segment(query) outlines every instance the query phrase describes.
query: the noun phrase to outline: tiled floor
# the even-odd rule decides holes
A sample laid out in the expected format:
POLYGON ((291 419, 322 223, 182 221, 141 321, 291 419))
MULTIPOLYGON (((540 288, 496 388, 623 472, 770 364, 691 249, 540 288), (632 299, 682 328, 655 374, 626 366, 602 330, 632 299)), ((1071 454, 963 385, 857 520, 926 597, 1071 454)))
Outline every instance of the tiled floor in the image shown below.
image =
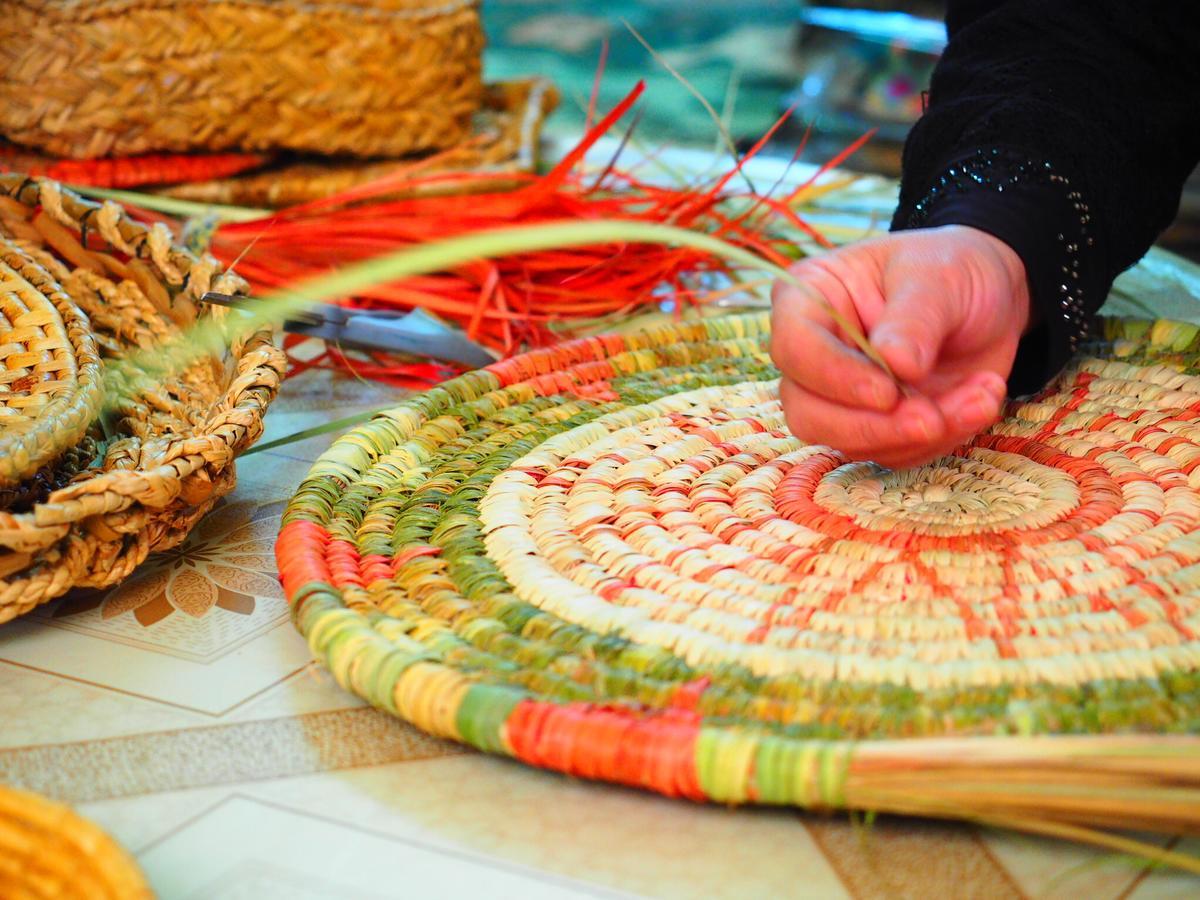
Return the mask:
MULTIPOLYGON (((956 825, 882 819, 866 829, 842 817, 824 818, 783 810, 735 810, 686 803, 603 785, 578 782, 438 741, 359 703, 313 665, 304 642, 293 630, 272 573, 271 550, 281 508, 329 436, 247 456, 239 464, 240 486, 178 553, 156 560, 126 585, 106 594, 66 598, 0 629, 0 780, 72 803, 134 852, 163 898, 615 897, 708 898, 1081 897, 1097 900, 1197 896, 1200 882, 1078 848, 956 825)), ((398 396, 388 388, 311 373, 289 383, 269 419, 266 440, 384 404, 398 396)), ((869 219, 873 195, 866 190, 842 205, 869 219)))

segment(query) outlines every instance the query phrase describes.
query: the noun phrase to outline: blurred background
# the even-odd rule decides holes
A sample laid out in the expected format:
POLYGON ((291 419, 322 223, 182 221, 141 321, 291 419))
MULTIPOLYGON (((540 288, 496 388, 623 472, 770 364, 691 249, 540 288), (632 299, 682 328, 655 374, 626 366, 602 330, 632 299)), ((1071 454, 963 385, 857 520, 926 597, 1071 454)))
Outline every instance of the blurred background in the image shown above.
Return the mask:
MULTIPOLYGON (((715 147, 719 134, 711 116, 668 69, 675 69, 711 106, 741 147, 752 145, 788 107, 795 105, 796 113, 765 152, 790 156, 809 124, 813 131, 803 156, 807 162, 823 162, 870 128, 878 128, 875 138, 846 164, 846 168, 897 176, 904 137, 921 110, 921 95, 944 44, 943 3, 920 0, 909 2, 827 2, 810 5, 789 0, 615 0, 603 4, 582 0, 488 0, 482 5, 490 45, 485 57, 485 70, 492 79, 539 73, 552 78, 562 91, 563 103, 547 125, 550 134, 577 134, 582 127, 605 40, 609 49, 599 93, 599 108, 611 107, 640 79, 647 81, 645 112, 637 132, 645 143, 715 147), (653 47, 653 55, 635 36, 653 47)), ((1192 176, 1178 220, 1160 243, 1193 259, 1200 260, 1200 177, 1192 176)))

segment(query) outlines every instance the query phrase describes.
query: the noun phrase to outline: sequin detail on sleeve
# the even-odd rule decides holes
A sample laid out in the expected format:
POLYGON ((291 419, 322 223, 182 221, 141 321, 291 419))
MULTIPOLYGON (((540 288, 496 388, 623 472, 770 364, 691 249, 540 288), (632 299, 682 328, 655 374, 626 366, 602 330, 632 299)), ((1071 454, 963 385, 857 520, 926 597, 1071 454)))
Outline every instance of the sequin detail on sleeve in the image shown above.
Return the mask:
MULTIPOLYGON (((1087 270, 1102 265, 1097 255, 1090 208, 1080 191, 1076 190, 1068 177, 1058 172, 1051 163, 1036 161, 1018 153, 1000 148, 981 149, 948 167, 933 183, 925 195, 913 205, 908 215, 899 217, 900 227, 906 230, 948 223, 934 214, 949 197, 975 191, 991 191, 997 195, 1032 190, 1044 195, 1048 188, 1061 199, 1055 205, 1055 249, 1041 248, 1038 256, 1054 256, 1054 267, 1034 267, 1025 259, 1030 274, 1035 303, 1040 303, 1044 315, 1056 315, 1062 320, 1058 330, 1067 332, 1070 352, 1074 352, 1091 334, 1092 315, 1104 297, 1089 296, 1087 270), (1054 311, 1043 308, 1050 293, 1056 298, 1054 311), (1045 280, 1053 273, 1053 286, 1037 283, 1037 279, 1045 280)), ((1044 229, 1046 222, 1030 223, 1031 232, 1044 229)))

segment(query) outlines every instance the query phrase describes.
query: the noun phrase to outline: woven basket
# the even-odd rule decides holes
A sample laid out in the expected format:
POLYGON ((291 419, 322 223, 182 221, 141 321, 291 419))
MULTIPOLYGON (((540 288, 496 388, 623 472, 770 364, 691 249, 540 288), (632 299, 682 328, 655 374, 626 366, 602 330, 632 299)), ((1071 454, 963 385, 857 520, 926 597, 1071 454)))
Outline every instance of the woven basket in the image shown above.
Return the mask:
POLYGON ((1082 358, 1039 398, 1010 406, 1006 420, 958 452, 924 468, 893 473, 802 444, 787 434, 767 349, 768 319, 756 315, 663 326, 638 334, 583 339, 495 364, 408 400, 339 440, 317 461, 289 505, 276 548, 280 571, 299 631, 343 687, 431 733, 547 768, 696 799, 961 815, 1037 801, 1057 815, 1112 826, 1200 829, 1199 807, 1132 786, 1135 772, 1152 772, 1161 748, 1168 774, 1154 785, 1200 785, 1200 739, 1156 735, 1200 732, 1200 431, 1200 339, 1165 325, 1082 358), (1103 790, 1127 789, 1146 803, 1119 820, 1071 781, 1096 771, 1103 790), (910 783, 959 792, 957 806, 927 803, 910 783), (982 775, 961 768, 982 759, 993 763, 982 775), (1020 734, 1077 735, 1022 743, 1020 734), (1037 796, 1009 787, 1037 780, 1037 796))
MULTIPOLYGON (((461 145, 440 155, 435 165, 416 164, 420 175, 460 172, 519 175, 534 172, 538 163, 542 123, 558 102, 557 92, 549 82, 538 79, 489 85, 483 109, 475 116, 472 135, 461 145)), ((321 199, 413 165, 413 160, 347 161, 312 160, 279 164, 264 171, 255 171, 231 177, 170 186, 159 191, 169 196, 193 201, 255 207, 280 208, 321 199)), ((493 191, 505 188, 501 180, 474 180, 477 190, 493 191)), ((464 191, 464 183, 448 179, 443 188, 448 194, 464 191)), ((414 193, 400 186, 394 196, 410 196, 414 193)), ((433 188, 423 184, 422 192, 428 194, 433 188)))
POLYGON ((173 547, 235 482, 234 457, 261 434, 263 416, 278 387, 286 362, 266 330, 235 341, 226 354, 205 356, 162 381, 123 369, 117 362, 133 351, 151 351, 175 338, 200 316, 225 314, 196 304, 205 291, 243 292, 246 284, 208 257, 199 258, 173 245, 166 226, 148 227, 130 220, 117 205, 86 202, 50 181, 0 175, 0 340, 7 368, 0 397, 8 413, 0 421, 0 623, 76 587, 105 587, 124 579, 151 551, 173 547), (124 398, 101 408, 108 395, 124 398))
POLYGON ((452 147, 469 133, 472 115, 480 106, 482 33, 476 0, 212 0, 13 0, 0 18, 0 130, 12 141, 65 157, 91 158, 163 151, 276 150, 391 157, 452 147))
POLYGON ((81 818, 69 809, 37 795, 0 786, 0 895, 8 900, 137 900, 153 896, 137 866, 124 850, 94 824, 81 818))

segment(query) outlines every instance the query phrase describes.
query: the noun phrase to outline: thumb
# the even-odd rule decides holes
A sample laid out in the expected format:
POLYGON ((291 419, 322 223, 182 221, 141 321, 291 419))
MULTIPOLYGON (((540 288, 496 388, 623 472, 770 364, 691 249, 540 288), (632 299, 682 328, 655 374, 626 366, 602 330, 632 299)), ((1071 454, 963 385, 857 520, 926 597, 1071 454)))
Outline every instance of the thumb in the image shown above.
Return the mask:
POLYGON ((947 340, 961 325, 964 306, 947 284, 909 278, 888 292, 881 315, 871 330, 870 341, 900 380, 910 383, 920 382, 932 372, 947 340))

